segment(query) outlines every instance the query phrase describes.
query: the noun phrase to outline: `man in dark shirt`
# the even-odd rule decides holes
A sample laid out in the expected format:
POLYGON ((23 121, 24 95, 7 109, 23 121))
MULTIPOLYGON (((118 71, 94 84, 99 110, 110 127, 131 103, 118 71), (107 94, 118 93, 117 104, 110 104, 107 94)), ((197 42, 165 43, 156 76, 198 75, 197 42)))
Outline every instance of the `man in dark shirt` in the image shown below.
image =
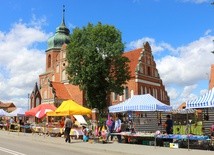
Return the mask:
POLYGON ((70 132, 72 127, 72 122, 70 118, 70 116, 67 116, 65 120, 64 129, 65 127, 65 142, 71 143, 69 142, 71 142, 70 136, 70 132))
POLYGON ((165 123, 166 129, 166 133, 169 134, 173 134, 173 122, 170 118, 170 115, 167 115, 166 117, 167 119, 165 123))

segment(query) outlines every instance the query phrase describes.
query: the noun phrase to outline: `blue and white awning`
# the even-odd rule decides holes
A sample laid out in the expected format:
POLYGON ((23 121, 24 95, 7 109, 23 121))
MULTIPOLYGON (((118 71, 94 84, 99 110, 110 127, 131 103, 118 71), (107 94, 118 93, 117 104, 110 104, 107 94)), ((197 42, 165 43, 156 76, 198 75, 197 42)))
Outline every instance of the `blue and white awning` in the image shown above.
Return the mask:
POLYGON ((186 106, 187 109, 194 108, 205 108, 214 107, 214 88, 212 88, 212 89, 207 92, 207 93, 196 99, 195 100, 187 101, 186 106))
POLYGON ((172 107, 161 102, 149 94, 145 94, 143 95, 134 95, 134 96, 119 104, 112 106, 109 107, 109 112, 112 113, 118 112, 133 111, 168 111, 172 110, 172 107))

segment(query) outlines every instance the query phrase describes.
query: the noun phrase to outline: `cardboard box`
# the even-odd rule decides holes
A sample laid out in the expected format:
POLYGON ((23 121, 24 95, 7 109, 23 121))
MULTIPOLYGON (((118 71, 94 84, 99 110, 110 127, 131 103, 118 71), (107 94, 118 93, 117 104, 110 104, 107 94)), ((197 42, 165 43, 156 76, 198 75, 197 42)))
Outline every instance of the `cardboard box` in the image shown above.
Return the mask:
POLYGON ((170 143, 170 148, 179 148, 179 147, 178 143, 170 143))

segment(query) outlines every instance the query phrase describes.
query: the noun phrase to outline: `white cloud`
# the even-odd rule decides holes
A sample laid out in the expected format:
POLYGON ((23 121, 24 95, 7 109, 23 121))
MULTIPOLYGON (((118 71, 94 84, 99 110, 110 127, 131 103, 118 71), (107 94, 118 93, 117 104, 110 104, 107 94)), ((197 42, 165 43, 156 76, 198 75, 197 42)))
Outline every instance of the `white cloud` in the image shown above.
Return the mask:
POLYGON ((161 59, 156 61, 156 62, 158 66, 159 72, 161 75, 166 84, 171 83, 187 86, 185 85, 191 85, 195 83, 200 80, 203 80, 208 72, 210 72, 210 66, 213 62, 213 56, 214 56, 211 52, 214 48, 213 42, 214 36, 207 36, 205 37, 199 38, 199 39, 185 46, 179 47, 177 49, 179 55, 178 57, 172 56, 166 56, 161 59))
POLYGON ((21 23, 21 22, 14 24, 9 32, 0 32, 0 70, 1 68, 0 75, 0 100, 4 102, 12 102, 18 107, 25 107, 26 109, 28 103, 27 98, 27 94, 31 92, 35 84, 38 80, 38 75, 45 71, 45 49, 34 49, 34 45, 42 44, 48 40, 49 34, 47 34, 41 30, 41 24, 45 22, 43 19, 36 22, 36 18, 33 18, 32 22, 29 24, 21 23), (32 26, 26 26, 30 25, 32 26))
POLYGON ((213 30, 209 29, 205 31, 204 35, 209 35, 212 31, 213 30))
POLYGON ((168 94, 170 97, 170 99, 175 99, 179 96, 179 92, 174 88, 173 89, 172 87, 168 89, 168 94))
MULTIPOLYGON (((171 44, 165 43, 158 43, 152 38, 144 38, 134 41, 129 44, 129 47, 136 48, 142 47, 143 42, 147 41, 150 43, 154 56, 158 54, 162 54, 161 58, 156 60, 157 68, 159 72, 160 76, 163 81, 164 85, 165 85, 172 104, 176 104, 178 105, 183 103, 183 102, 194 98, 202 94, 196 94, 192 92, 199 88, 198 84, 200 81, 205 80, 207 81, 207 75, 210 71, 211 65, 214 61, 213 60, 214 56, 211 52, 214 48, 213 39, 214 41, 214 36, 205 35, 207 36, 202 37, 195 41, 183 46, 175 48, 170 45, 171 44), (165 55, 165 51, 169 51, 169 55, 165 55)), ((207 87, 208 89, 208 84, 207 87)))
POLYGON ((147 37, 143 38, 131 42, 126 46, 131 49, 138 48, 142 48, 144 42, 147 42, 145 41, 149 42, 152 49, 153 53, 156 53, 161 52, 167 50, 174 53, 175 51, 176 53, 176 49, 175 49, 169 44, 164 42, 160 43, 157 45, 155 41, 155 39, 147 37))

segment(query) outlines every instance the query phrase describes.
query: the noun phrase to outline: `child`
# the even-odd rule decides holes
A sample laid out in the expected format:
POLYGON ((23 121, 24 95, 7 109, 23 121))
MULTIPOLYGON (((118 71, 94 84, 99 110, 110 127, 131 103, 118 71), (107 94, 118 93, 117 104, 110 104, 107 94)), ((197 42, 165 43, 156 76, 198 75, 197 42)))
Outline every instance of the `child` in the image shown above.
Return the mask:
POLYGON ((83 140, 84 142, 88 142, 89 139, 88 130, 86 127, 87 126, 82 126, 83 136, 83 140))

